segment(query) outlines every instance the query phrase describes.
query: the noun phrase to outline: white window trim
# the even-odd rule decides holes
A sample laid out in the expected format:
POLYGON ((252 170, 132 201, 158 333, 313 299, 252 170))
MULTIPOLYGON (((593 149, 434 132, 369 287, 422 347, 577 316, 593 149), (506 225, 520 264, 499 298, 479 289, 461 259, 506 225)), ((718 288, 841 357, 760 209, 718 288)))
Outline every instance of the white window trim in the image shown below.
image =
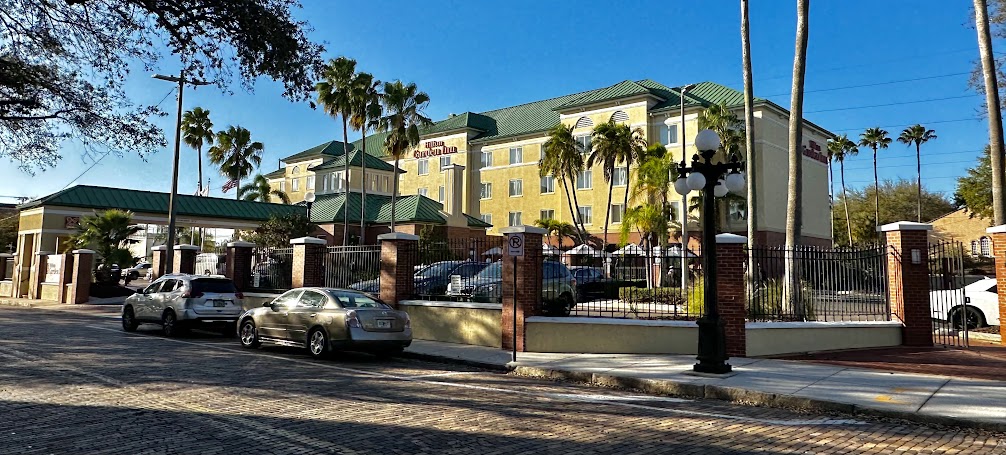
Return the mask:
POLYGON ((624 218, 625 213, 624 204, 611 204, 610 207, 610 213, 609 215, 612 221, 611 224, 620 224, 624 218), (620 217, 618 221, 614 221, 614 214, 615 212, 614 207, 623 207, 620 211, 620 217))
POLYGON ((574 179, 576 181, 574 182, 577 191, 588 191, 593 189, 592 182, 593 178, 592 169, 586 169, 580 172, 586 172, 590 173, 590 178, 586 179, 588 186, 580 189, 579 183, 580 179, 578 174, 574 179))
MULTIPOLYGON (((625 175, 626 175, 624 183, 613 183, 614 188, 615 187, 624 187, 628 185, 629 177, 629 175, 628 170, 626 166, 620 166, 615 168, 616 174, 619 169, 625 170, 625 175)), ((614 179, 614 174, 613 176, 613 181, 614 179)))
POLYGON ((555 178, 552 176, 543 176, 540 178, 539 185, 539 190, 542 186, 541 181, 541 179, 549 178, 551 181, 552 191, 544 192, 539 193, 542 194, 555 194, 555 178))
POLYGON ((522 179, 510 179, 508 182, 508 193, 509 197, 523 197, 523 183, 522 179), (520 192, 514 195, 512 191, 514 182, 517 182, 519 187, 520 192))
POLYGON ((578 209, 578 216, 581 220, 584 225, 592 225, 593 215, 592 206, 585 206, 581 205, 578 209), (584 211, 589 212, 589 217, 588 215, 589 220, 585 221, 582 221, 584 217, 583 214, 584 211))
POLYGON ((485 182, 480 184, 479 192, 480 198, 480 200, 491 200, 492 198, 492 182, 485 182), (485 185, 487 190, 488 196, 486 197, 482 197, 482 186, 485 185))
POLYGON ((508 212, 508 227, 523 225, 522 215, 523 211, 517 211, 513 212, 508 212), (516 214, 518 219, 518 224, 514 224, 513 221, 513 215, 516 214))
MULTIPOLYGON (((667 119, 662 123, 669 128, 673 125, 677 130, 676 137, 677 141, 662 145, 668 146, 675 145, 680 147, 681 137, 681 126, 680 126, 682 122, 678 119, 670 120, 672 119, 667 119)), ((657 138, 661 140, 664 138, 657 138)))
POLYGON ((417 174, 420 175, 429 175, 429 162, 428 158, 425 158, 417 160, 417 174), (423 172, 421 163, 424 163, 425 161, 426 172, 423 172))
POLYGON ((493 168, 493 153, 490 149, 489 151, 482 151, 480 157, 480 169, 493 168), (488 156, 488 164, 486 164, 486 160, 483 158, 488 156))
POLYGON ((511 165, 516 165, 524 163, 523 156, 523 146, 513 146, 508 148, 508 163, 511 165), (518 157, 517 155, 518 160, 516 162, 513 160, 514 156, 513 152, 516 148, 518 157))
POLYGON ((539 219, 550 219, 554 220, 555 218, 555 210, 553 209, 540 209, 539 212, 539 219), (551 215, 550 217, 546 218, 542 216, 542 212, 551 212, 552 217, 551 215))

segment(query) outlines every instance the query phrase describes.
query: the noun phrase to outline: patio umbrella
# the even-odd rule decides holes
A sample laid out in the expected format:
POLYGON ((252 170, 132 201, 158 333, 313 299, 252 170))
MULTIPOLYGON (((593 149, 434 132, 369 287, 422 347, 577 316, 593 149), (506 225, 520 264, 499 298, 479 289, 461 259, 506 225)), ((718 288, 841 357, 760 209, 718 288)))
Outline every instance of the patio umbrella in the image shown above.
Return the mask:
POLYGON ((612 255, 617 256, 641 256, 645 254, 645 250, 637 244, 631 243, 612 253, 612 255))
POLYGON ((543 244, 542 247, 543 251, 543 255, 547 255, 545 256, 552 255, 558 255, 562 252, 560 250, 554 246, 546 244, 543 244))
POLYGON ((495 247, 493 248, 488 250, 483 253, 483 256, 495 256, 502 255, 502 249, 499 247, 495 247))
POLYGON ((609 254, 595 249, 585 244, 580 245, 563 253, 563 254, 569 256, 585 256, 602 257, 606 257, 610 256, 609 254))

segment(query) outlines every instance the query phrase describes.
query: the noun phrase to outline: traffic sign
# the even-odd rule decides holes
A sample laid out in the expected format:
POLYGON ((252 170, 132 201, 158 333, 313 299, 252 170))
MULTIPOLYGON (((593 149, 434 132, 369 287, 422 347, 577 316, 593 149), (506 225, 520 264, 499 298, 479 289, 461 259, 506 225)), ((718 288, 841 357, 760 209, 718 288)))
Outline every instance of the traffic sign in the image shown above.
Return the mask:
POLYGON ((524 257, 524 233, 512 233, 508 235, 507 241, 508 249, 508 255, 515 257, 524 257))

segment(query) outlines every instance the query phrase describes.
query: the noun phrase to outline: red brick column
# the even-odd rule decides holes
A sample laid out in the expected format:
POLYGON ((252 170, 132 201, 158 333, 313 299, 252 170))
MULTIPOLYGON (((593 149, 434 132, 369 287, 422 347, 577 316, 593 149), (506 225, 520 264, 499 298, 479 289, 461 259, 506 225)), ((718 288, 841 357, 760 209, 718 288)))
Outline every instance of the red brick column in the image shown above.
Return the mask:
POLYGON ((508 248, 505 243, 502 260, 502 312, 501 316, 502 338, 502 350, 514 350, 514 336, 516 332, 516 351, 525 352, 525 321, 527 317, 540 315, 544 313, 542 298, 543 264, 542 238, 545 233, 544 229, 528 226, 517 226, 502 229, 502 233, 508 236, 512 234, 524 234, 524 256, 517 258, 515 270, 514 258, 508 255, 508 248), (516 301, 514 297, 514 278, 516 274, 516 301), (514 319, 516 311, 516 326, 514 319))
MULTIPOLYGON (((1002 225, 986 229, 991 236, 993 252, 995 259, 995 267, 997 282, 998 300, 1000 324, 1006 317, 1006 225, 1002 225)), ((1006 331, 1000 329, 1001 344, 1006 345, 1006 331)))
POLYGON ((932 228, 929 224, 910 222, 898 222, 882 226, 877 229, 886 235, 886 241, 889 250, 887 271, 888 287, 888 297, 891 304, 891 311, 904 323, 902 343, 908 346, 933 346, 933 329, 929 295, 930 287, 928 264, 928 235, 932 228))
POLYGON ((319 287, 324 286, 323 261, 326 250, 326 241, 313 237, 303 237, 289 241, 293 248, 292 288, 307 287, 319 287))
POLYGON ((59 286, 57 293, 57 301, 60 303, 68 303, 67 299, 69 292, 69 286, 73 273, 74 255, 70 253, 65 253, 61 255, 60 273, 58 282, 59 286))
POLYGON ((169 272, 166 262, 166 245, 159 245, 152 247, 151 274, 151 281, 155 280, 169 272))
POLYGON ((199 247, 194 245, 174 245, 175 254, 173 256, 173 261, 174 263, 171 268, 173 273, 194 274, 195 270, 196 254, 198 253, 199 247))
POLYGON ((744 248, 747 242, 747 237, 731 234, 718 234, 716 238, 717 284, 717 307, 720 317, 724 324, 726 339, 726 354, 730 357, 746 357, 746 293, 744 267, 747 256, 744 248))
POLYGON ((251 285, 251 271, 254 243, 240 241, 236 242, 231 242, 226 244, 226 266, 225 270, 226 276, 232 280, 239 291, 247 291, 251 285))
POLYGON ((391 233, 380 234, 377 238, 381 245, 379 291, 381 300, 390 305, 397 308, 398 301, 414 297, 414 282, 415 266, 418 262, 418 236, 404 233, 395 232, 391 233))
POLYGON ((41 284, 44 282, 47 269, 48 256, 53 253, 47 252, 38 252, 35 256, 35 262, 33 265, 30 276, 30 284, 28 296, 29 299, 41 299, 41 284))
POLYGON ((89 302, 89 293, 92 280, 92 270, 94 258, 94 251, 85 249, 72 250, 73 258, 73 267, 70 280, 70 288, 68 294, 66 303, 73 304, 81 304, 89 302))

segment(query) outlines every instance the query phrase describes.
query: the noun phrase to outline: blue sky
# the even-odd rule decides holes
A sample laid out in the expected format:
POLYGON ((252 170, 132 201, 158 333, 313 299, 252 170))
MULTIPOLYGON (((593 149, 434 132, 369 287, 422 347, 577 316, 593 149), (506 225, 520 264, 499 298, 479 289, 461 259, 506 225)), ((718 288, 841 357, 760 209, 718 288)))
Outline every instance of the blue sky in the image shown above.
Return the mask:
MULTIPOLYGON (((742 89, 738 1, 682 2, 652 1, 625 2, 579 1, 549 2, 516 0, 500 4, 485 2, 368 2, 304 0, 305 8, 296 14, 314 25, 313 39, 327 43, 327 58, 344 55, 357 59, 359 68, 382 80, 414 81, 432 97, 427 114, 437 120, 453 112, 483 111, 610 85, 626 79, 650 78, 671 85, 709 80, 742 89)), ((919 122, 936 130, 939 139, 923 147, 923 177, 929 188, 952 194, 956 177, 973 164, 988 138, 986 122, 979 113, 983 99, 967 87, 967 77, 978 54, 968 0, 921 0, 905 2, 845 0, 812 2, 804 117, 834 132, 857 136, 865 127, 882 126, 895 137, 905 126, 919 122)), ((236 83, 231 96, 211 87, 185 91, 185 110, 199 105, 209 110, 217 129, 231 124, 245 126, 266 148, 261 172, 276 170, 280 158, 342 135, 340 123, 302 103, 292 103, 280 97, 279 85, 263 79, 248 94, 236 83)), ((161 106, 172 115, 157 120, 168 134, 169 146, 151 153, 145 161, 134 155, 110 155, 96 164, 73 143, 66 143, 63 160, 55 167, 30 177, 8 161, 0 165, 0 196, 43 196, 74 183, 169 191, 175 103, 172 95, 161 106)), ((795 22, 795 1, 751 0, 752 51, 756 94, 788 108, 795 22)), ((880 178, 915 178, 914 150, 896 142, 879 157, 880 178)), ((170 85, 137 71, 129 81, 129 94, 139 102, 156 103, 169 93, 170 85)), ((847 183, 852 187, 873 182, 869 152, 846 161, 847 183)), ((180 192, 191 193, 197 181, 195 152, 182 147, 180 192)), ((207 166, 215 196, 224 180, 207 166)), ((159 72, 175 71, 170 55, 162 63, 159 72)))

